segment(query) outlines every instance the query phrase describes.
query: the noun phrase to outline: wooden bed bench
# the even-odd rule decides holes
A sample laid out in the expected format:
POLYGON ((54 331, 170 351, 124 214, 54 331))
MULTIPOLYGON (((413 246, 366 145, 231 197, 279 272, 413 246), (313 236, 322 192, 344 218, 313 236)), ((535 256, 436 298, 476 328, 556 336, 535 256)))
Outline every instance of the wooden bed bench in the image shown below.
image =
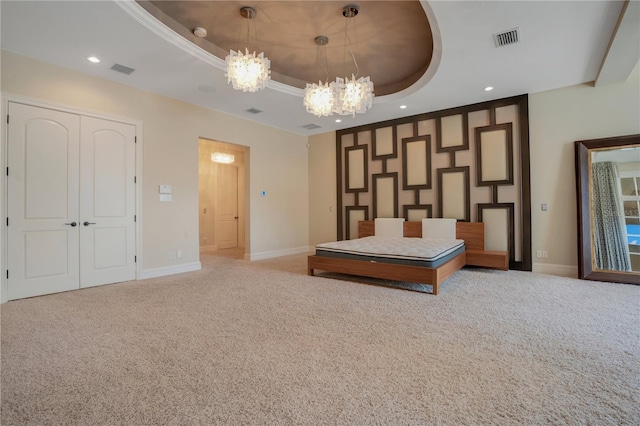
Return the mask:
MULTIPOLYGON (((313 255, 308 256, 308 274, 313 276, 315 270, 319 270, 382 279, 427 284, 432 286, 432 294, 437 295, 439 291, 439 286, 451 275, 466 265, 508 270, 508 252, 494 251, 485 251, 485 245, 484 222, 456 222, 456 238, 465 240, 465 251, 437 268, 391 264, 361 260, 343 259, 313 255)), ((413 238, 422 238, 422 222, 404 222, 404 237, 413 238)), ((374 221, 359 221, 358 226, 358 238, 366 237, 375 235, 374 221)))

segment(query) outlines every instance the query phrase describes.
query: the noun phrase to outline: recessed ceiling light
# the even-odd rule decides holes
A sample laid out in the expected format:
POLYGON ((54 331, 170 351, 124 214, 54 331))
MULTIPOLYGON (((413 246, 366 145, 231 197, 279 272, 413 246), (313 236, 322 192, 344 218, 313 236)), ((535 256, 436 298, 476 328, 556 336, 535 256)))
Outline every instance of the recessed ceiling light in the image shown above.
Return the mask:
POLYGON ((488 86, 484 88, 484 91, 488 91, 486 92, 493 90, 493 87, 489 86, 488 86))
POLYGON ((406 105, 402 105, 401 104, 400 109, 405 109, 408 107, 406 105))
POLYGON ((339 119, 336 119, 335 122, 337 123, 339 123, 343 120, 339 119))
POLYGON ((102 61, 98 58, 94 56, 90 56, 86 58, 88 59, 87 60, 93 63, 98 63, 102 61))

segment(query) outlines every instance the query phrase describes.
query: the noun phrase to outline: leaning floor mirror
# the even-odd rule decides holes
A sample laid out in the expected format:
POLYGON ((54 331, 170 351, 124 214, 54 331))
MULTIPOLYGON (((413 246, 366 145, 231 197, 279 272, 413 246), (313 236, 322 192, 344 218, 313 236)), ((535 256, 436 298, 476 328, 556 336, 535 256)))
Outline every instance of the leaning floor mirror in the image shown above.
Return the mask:
POLYGON ((618 137, 579 141, 575 141, 578 214, 579 277, 583 279, 636 284, 640 283, 640 135, 631 135, 618 137))

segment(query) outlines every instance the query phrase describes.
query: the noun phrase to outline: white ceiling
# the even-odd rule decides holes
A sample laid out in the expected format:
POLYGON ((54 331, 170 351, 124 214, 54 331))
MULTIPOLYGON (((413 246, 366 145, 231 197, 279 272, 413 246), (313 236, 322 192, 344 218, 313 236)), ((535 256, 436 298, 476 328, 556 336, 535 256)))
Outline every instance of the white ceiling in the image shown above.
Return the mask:
MULTIPOLYGON (((272 81, 263 92, 245 93, 234 91, 227 82, 222 67, 224 61, 202 50, 162 25, 133 1, 13 1, 2 0, 0 4, 2 49, 159 94, 300 134, 309 135, 490 100, 595 81, 625 2, 617 1, 431 1, 422 3, 432 26, 437 56, 427 74, 413 86, 401 92, 376 98, 372 109, 355 117, 316 117, 306 112, 302 104, 302 90, 272 81), (499 48, 495 47, 492 34, 519 27, 520 43, 499 48), (126 75, 110 70, 114 62, 136 69, 132 74, 126 75), (103 61, 95 66, 85 59, 91 55, 99 56, 103 61), (250 107, 264 110, 259 115, 246 112, 250 107), (301 127, 311 123, 321 127, 311 131, 301 127), (486 86, 496 87, 491 93, 483 91, 486 86)), ((640 40, 624 43, 635 56, 640 52, 640 40)))

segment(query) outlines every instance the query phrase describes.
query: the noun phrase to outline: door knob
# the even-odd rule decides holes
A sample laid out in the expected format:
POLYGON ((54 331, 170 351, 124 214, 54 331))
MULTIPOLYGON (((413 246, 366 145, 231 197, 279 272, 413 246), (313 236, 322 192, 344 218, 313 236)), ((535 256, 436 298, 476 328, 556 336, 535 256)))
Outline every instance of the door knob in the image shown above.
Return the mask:
POLYGON ((65 225, 70 225, 71 227, 75 227, 77 224, 75 221, 70 223, 65 223, 65 225))
POLYGON ((85 226, 88 226, 92 224, 96 224, 97 223, 93 223, 91 222, 86 221, 82 224, 85 226))

